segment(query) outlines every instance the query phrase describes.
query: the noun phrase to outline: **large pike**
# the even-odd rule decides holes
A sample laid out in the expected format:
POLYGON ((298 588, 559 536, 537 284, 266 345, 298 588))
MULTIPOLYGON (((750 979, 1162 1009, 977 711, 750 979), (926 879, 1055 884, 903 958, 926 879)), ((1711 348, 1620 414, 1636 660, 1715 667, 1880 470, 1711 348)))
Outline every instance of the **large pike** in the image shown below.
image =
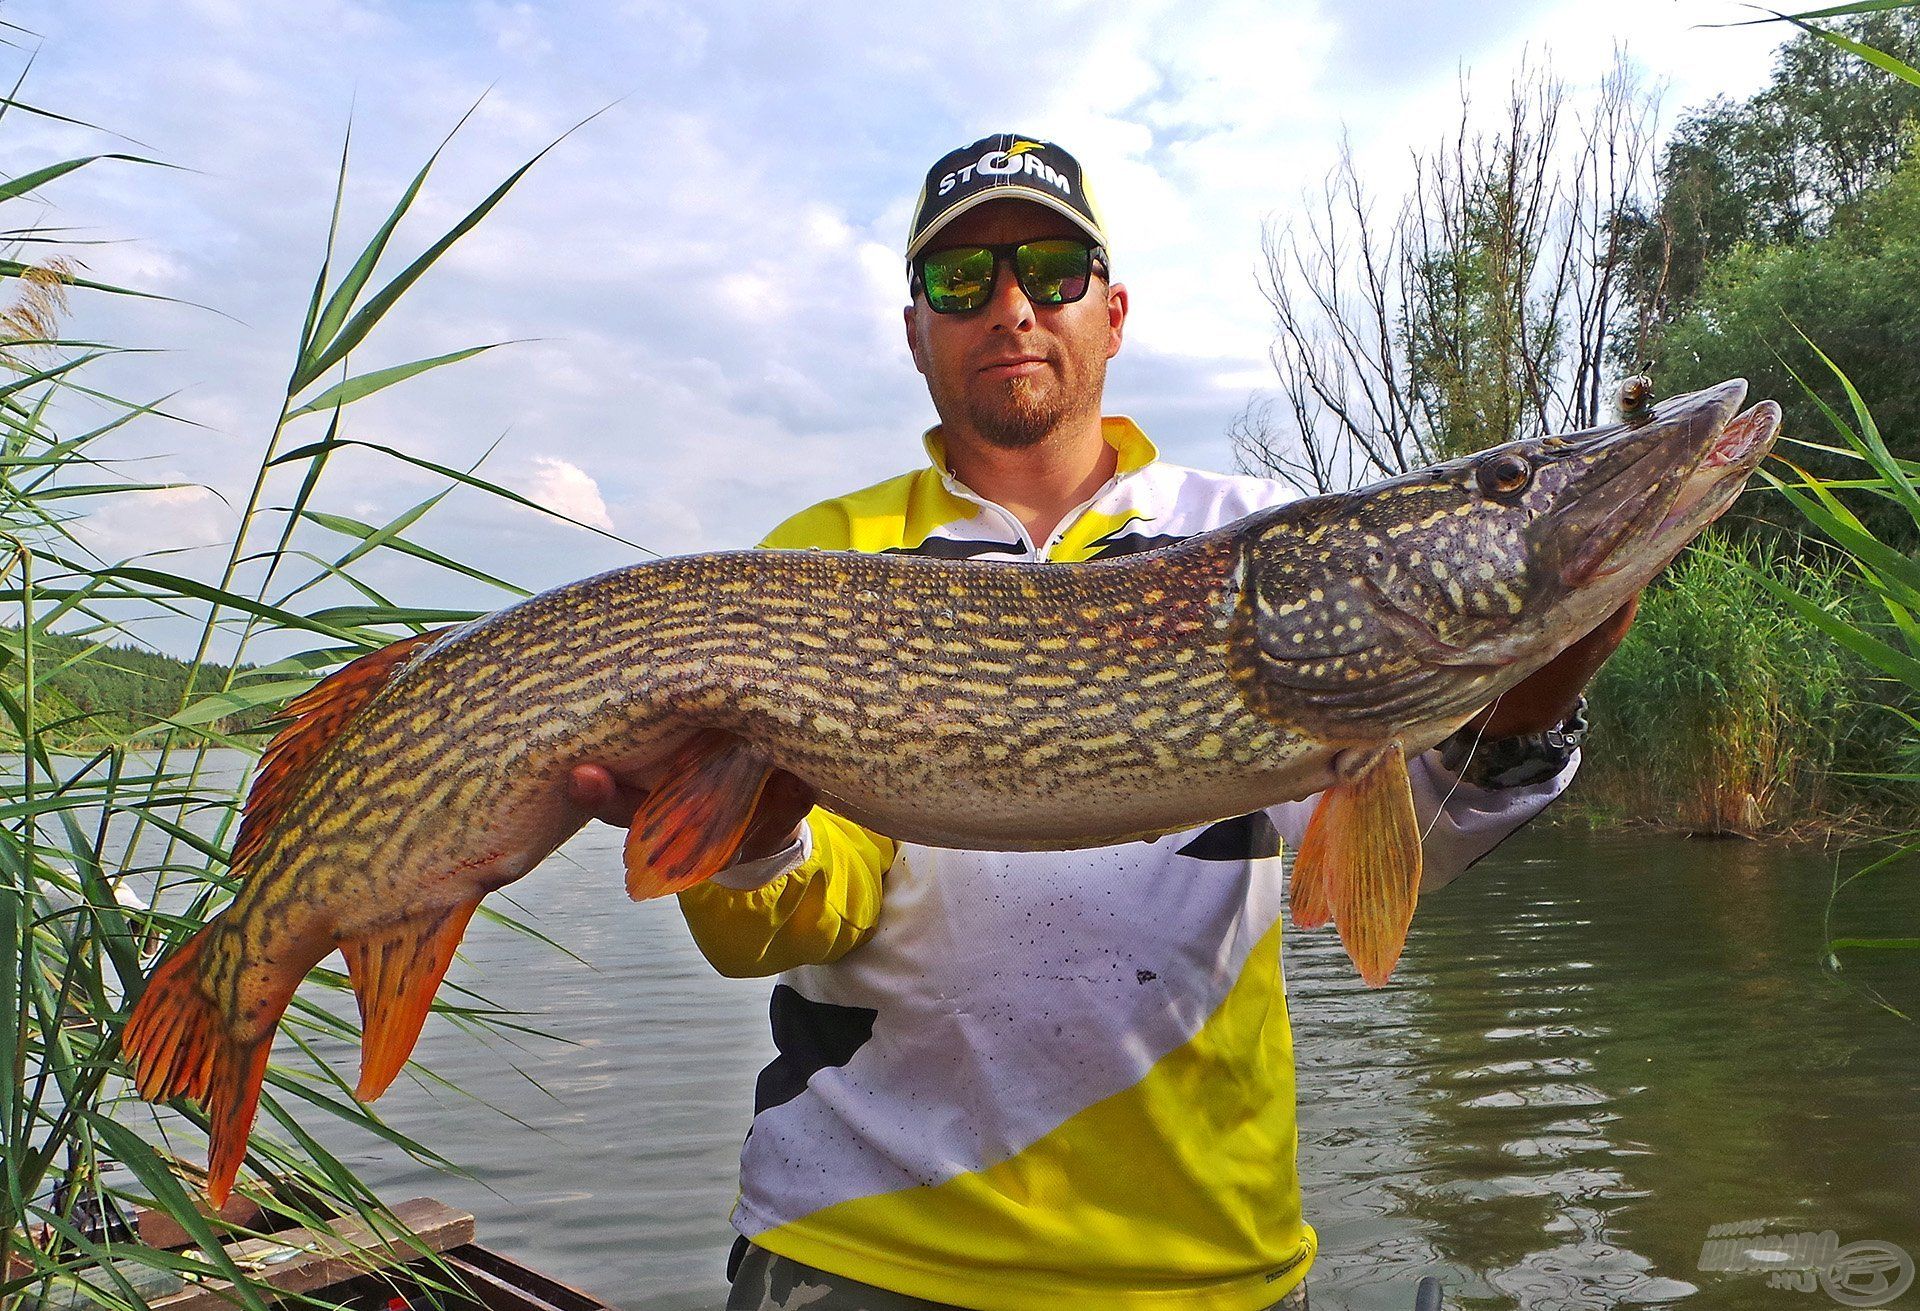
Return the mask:
POLYGON ((1769 401, 1734 419, 1747 388, 1737 381, 1651 406, 1610 428, 1508 444, 1358 491, 1295 502, 1157 552, 1089 565, 990 563, 832 552, 731 552, 658 560, 557 588, 460 628, 403 641, 351 664, 296 700, 262 762, 231 860, 243 883, 229 906, 156 970, 126 1028, 142 1095, 201 1097, 213 1124, 209 1193, 224 1199, 241 1163, 274 1030, 298 983, 329 952, 342 950, 365 1024, 359 1097, 377 1097, 401 1071, 469 919, 483 895, 526 874, 585 821, 565 790, 570 768, 591 761, 662 778, 633 822, 626 849, 628 891, 640 898, 682 889, 729 863, 771 769, 796 773, 835 811, 903 841, 993 849, 1084 847, 1161 834, 1325 791, 1295 863, 1295 922, 1335 921, 1368 982, 1383 983, 1401 951, 1419 882, 1420 852, 1404 757, 1433 746, 1624 603, 1735 497, 1774 439, 1780 411, 1769 401))

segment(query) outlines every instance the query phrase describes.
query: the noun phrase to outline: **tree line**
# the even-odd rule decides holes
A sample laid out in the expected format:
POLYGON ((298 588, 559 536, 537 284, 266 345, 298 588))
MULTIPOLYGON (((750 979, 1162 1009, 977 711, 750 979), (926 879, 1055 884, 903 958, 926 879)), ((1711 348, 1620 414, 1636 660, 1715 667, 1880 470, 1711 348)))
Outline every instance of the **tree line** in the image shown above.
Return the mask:
MULTIPOLYGON (((1794 378, 1825 375, 1801 333, 1847 367, 1902 455, 1920 455, 1913 362, 1920 357, 1920 304, 1909 292, 1920 253, 1920 163, 1912 149, 1920 90, 1804 33, 1780 48, 1768 84, 1745 101, 1722 98, 1684 112, 1662 142, 1657 97, 1622 60, 1584 101, 1541 64, 1522 67, 1490 122, 1464 82, 1454 130, 1411 158, 1411 181, 1395 205, 1372 193, 1345 151, 1299 218, 1269 227, 1263 240, 1262 289, 1273 311, 1278 397, 1252 403, 1234 424, 1235 445, 1246 468, 1322 493, 1526 435, 1605 422, 1613 379, 1648 371, 1662 395, 1740 375, 1786 406, 1786 432, 1817 439, 1827 425, 1794 378)), ((1842 26, 1849 36, 1909 62, 1920 62, 1920 14, 1910 9, 1858 15, 1842 26)))
MULTIPOLYGON (((36 722, 54 727, 53 739, 76 748, 99 742, 122 742, 162 731, 163 721, 188 703, 190 675, 195 694, 218 690, 229 682, 228 668, 207 662, 195 672, 189 664, 168 655, 123 644, 110 645, 42 631, 34 639, 36 722)), ((18 628, 0 628, 0 685, 17 694, 25 673, 22 635, 18 628)), ((0 750, 16 747, 20 739, 17 725, 0 718, 0 750)), ((245 726, 236 720, 215 727, 231 732, 245 726)), ((261 721, 265 715, 253 714, 250 721, 261 721)), ((250 672, 251 666, 241 665, 237 672, 250 672)))

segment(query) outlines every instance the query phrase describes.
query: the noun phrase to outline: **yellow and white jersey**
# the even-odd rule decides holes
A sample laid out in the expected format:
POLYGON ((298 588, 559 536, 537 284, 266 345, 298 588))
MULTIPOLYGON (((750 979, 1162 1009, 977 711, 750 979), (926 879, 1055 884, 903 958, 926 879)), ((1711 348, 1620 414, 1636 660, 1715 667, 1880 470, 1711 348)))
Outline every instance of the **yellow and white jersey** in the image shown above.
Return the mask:
MULTIPOLYGON (((760 1076, 733 1224, 756 1245, 834 1273, 938 1303, 1018 1311, 1074 1307, 1250 1310, 1276 1302, 1304 1277, 1315 1252, 1296 1173, 1294 1062, 1279 955, 1283 894, 1281 843, 1303 832, 1311 800, 1141 843, 1063 853, 973 852, 899 844, 817 809, 792 851, 730 869, 680 898, 688 922, 707 957, 728 975, 779 975, 771 1007, 777 1058, 760 1076)), ((1017 518, 948 475, 937 429, 927 436, 931 466, 807 510, 776 529, 766 545, 1076 562, 1167 545, 1289 498, 1283 485, 1167 465, 1132 421, 1106 418, 1103 433, 1119 454, 1116 475, 1044 543, 1032 543, 1017 518)), ((1424 828, 1429 887, 1457 873, 1550 803, 1574 772, 1537 786, 1494 791, 1456 784, 1429 752, 1411 770, 1424 828)))

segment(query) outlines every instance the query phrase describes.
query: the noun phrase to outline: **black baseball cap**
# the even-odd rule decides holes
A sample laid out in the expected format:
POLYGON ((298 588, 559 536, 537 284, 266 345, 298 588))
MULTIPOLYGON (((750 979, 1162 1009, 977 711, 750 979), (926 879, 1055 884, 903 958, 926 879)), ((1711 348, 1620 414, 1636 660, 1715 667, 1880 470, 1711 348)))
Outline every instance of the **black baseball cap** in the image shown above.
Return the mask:
POLYGON ((950 221, 986 202, 1007 199, 1031 200, 1072 219, 1097 245, 1106 246, 1104 228, 1078 161, 1058 145, 1019 134, 1005 133, 989 136, 942 156, 929 170, 915 207, 905 256, 911 262, 950 221))

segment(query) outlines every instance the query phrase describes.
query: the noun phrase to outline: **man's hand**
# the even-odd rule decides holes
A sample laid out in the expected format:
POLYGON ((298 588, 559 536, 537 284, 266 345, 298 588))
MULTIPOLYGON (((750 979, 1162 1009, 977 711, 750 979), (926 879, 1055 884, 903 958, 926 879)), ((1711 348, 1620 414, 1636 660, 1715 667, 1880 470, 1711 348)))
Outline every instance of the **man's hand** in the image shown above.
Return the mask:
POLYGON ((1547 731, 1560 725, 1568 717, 1591 678, 1625 638, 1640 603, 1637 595, 1592 631, 1507 692, 1494 704, 1467 725, 1486 738, 1501 738, 1547 731))
MULTIPOLYGON (((770 856, 798 841, 800 825, 817 800, 817 790, 784 770, 774 770, 763 791, 735 859, 736 863, 770 856)), ((652 778, 618 776, 601 764, 576 765, 568 777, 568 795, 573 804, 599 820, 618 827, 629 827, 636 810, 654 784, 652 778)))

